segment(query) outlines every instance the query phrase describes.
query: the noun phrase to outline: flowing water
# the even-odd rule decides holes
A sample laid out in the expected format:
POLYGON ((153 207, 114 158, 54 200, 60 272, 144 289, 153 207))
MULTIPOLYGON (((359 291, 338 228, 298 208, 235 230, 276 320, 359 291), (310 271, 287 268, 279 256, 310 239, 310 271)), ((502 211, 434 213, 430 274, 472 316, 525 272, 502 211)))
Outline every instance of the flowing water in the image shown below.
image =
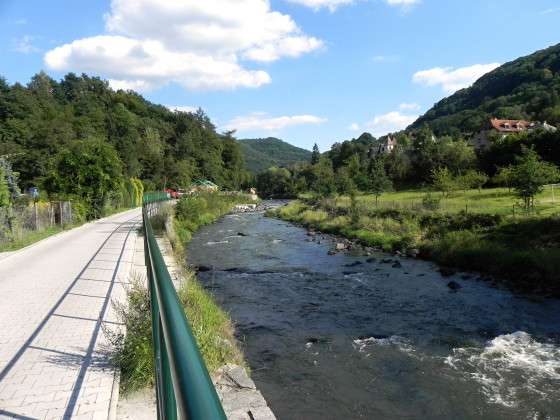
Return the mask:
POLYGON ((234 214, 200 230, 189 246, 189 263, 212 266, 213 270, 199 273, 199 279, 234 320, 253 378, 279 419, 560 419, 560 300, 524 297, 491 287, 476 277, 463 274, 443 278, 433 263, 409 259, 401 259, 381 254, 369 262, 367 257, 344 254, 326 255, 333 243, 328 239, 311 242, 304 229, 260 214, 234 214), (446 286, 451 279, 463 287, 455 292, 446 286))

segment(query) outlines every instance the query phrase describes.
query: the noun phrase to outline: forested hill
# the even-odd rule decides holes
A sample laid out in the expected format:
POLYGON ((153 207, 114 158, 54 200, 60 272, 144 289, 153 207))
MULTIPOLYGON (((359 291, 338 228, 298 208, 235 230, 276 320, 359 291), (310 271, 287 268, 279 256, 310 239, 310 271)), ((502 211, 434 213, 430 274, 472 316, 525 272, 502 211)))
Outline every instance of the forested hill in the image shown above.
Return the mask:
POLYGON ((273 166, 278 166, 280 167, 292 165, 301 162, 308 162, 311 157, 311 152, 305 149, 299 148, 277 138, 270 137, 259 139, 247 139, 239 140, 243 153, 246 164, 246 168, 253 173, 257 173, 267 169, 273 166))
MULTIPOLYGON (((239 144, 231 137, 218 134, 208 117, 201 111, 194 113, 172 112, 163 106, 152 104, 137 93, 112 90, 106 81, 85 75, 68 74, 59 83, 42 72, 33 77, 26 87, 20 84, 10 85, 0 77, 0 155, 9 154, 13 169, 20 173, 20 187, 37 186, 52 193, 61 192, 61 181, 73 182, 71 180, 56 180, 62 155, 68 161, 67 151, 74 152, 69 155, 86 160, 88 151, 103 150, 107 157, 116 156, 115 170, 111 178, 139 178, 144 182, 146 189, 188 186, 193 178, 207 178, 226 188, 239 188, 247 176, 239 144)), ((74 193, 78 182, 74 180, 74 189, 70 188, 65 193, 74 193)))
POLYGON ((505 64, 482 77, 469 88, 460 90, 451 96, 442 100, 408 128, 419 128, 425 125, 429 126, 437 135, 476 132, 487 125, 491 117, 510 119, 524 119, 546 121, 555 125, 560 125, 560 44, 559 44, 505 64))

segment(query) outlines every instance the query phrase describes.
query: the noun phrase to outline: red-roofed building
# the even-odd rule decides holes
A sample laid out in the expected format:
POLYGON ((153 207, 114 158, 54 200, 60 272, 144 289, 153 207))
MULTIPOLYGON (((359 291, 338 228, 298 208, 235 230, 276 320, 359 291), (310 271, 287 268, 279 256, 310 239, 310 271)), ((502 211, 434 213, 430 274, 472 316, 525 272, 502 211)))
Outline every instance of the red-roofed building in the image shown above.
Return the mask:
POLYGON ((477 149, 484 149, 490 146, 489 134, 493 132, 498 133, 503 137, 512 134, 530 131, 537 129, 543 129, 549 131, 556 131, 557 128, 544 122, 544 123, 521 120, 513 120, 492 118, 490 121, 490 129, 482 130, 471 138, 469 142, 470 145, 477 149))
POLYGON ((516 133, 524 131, 531 130, 537 128, 537 123, 521 120, 509 120, 492 118, 490 121, 493 128, 497 131, 501 133, 516 133))

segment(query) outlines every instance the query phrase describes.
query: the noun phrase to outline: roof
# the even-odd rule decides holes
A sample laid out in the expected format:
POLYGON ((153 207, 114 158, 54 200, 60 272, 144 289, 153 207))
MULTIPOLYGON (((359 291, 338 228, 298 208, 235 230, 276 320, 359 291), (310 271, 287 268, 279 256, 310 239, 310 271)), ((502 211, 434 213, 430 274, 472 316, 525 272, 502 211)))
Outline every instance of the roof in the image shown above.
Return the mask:
POLYGON ((218 187, 218 185, 217 185, 212 182, 208 180, 204 179, 205 180, 197 180, 193 181, 192 185, 199 186, 218 187))
POLYGON ((519 132, 527 130, 536 128, 536 123, 522 120, 509 120, 492 118, 490 121, 494 129, 500 132, 519 132))

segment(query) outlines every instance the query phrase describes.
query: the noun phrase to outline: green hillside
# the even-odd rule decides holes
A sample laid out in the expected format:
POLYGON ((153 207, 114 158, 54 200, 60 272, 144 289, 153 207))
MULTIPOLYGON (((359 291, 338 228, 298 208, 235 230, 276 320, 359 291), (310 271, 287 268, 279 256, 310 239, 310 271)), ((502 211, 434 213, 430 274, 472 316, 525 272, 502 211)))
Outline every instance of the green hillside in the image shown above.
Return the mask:
POLYGON ((311 156, 311 152, 305 149, 299 148, 277 138, 270 137, 258 139, 245 139, 239 140, 244 157, 247 169, 253 173, 257 173, 267 169, 273 166, 288 166, 300 162, 306 162, 310 160, 311 156))
POLYGON ((469 88, 463 89, 442 100, 409 127, 413 129, 428 125, 437 135, 475 132, 486 126, 491 117, 510 119, 524 119, 546 121, 555 125, 560 125, 560 44, 559 44, 505 64, 482 77, 469 88))
POLYGON ((31 187, 38 187, 42 194, 57 198, 78 198, 85 201, 91 209, 101 207, 104 201, 116 200, 127 193, 126 186, 131 178, 141 179, 146 190, 186 187, 195 179, 208 179, 226 189, 239 189, 248 175, 244 168, 240 145, 231 137, 219 134, 210 120, 201 110, 194 113, 173 112, 163 106, 151 103, 135 92, 110 89, 108 81, 85 75, 68 74, 58 82, 42 72, 32 77, 27 86, 17 83, 11 85, 0 76, 0 156, 8 159, 13 169, 19 176, 19 187, 24 191, 31 187))

